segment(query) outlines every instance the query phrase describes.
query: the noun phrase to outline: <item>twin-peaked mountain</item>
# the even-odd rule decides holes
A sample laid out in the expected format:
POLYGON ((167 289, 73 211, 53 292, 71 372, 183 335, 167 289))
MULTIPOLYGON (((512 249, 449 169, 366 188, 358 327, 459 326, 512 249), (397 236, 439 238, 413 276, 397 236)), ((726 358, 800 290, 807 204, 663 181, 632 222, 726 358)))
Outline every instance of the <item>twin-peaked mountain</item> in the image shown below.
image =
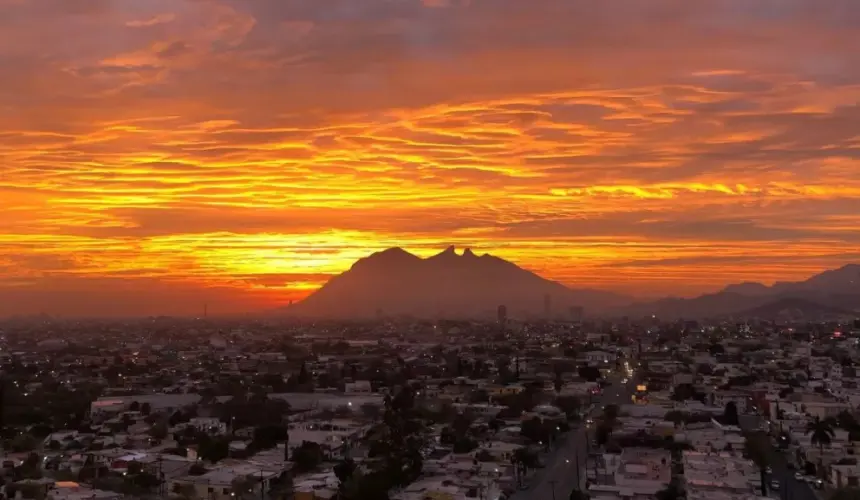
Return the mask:
POLYGON ((477 255, 467 248, 459 255, 452 246, 438 254, 424 259, 399 248, 389 249, 359 260, 347 271, 329 280, 324 286, 301 302, 285 310, 290 315, 313 317, 354 318, 371 317, 381 312, 386 315, 410 315, 418 317, 465 317, 474 318, 495 316, 498 306, 504 304, 512 317, 536 316, 569 317, 570 307, 582 307, 588 313, 601 312, 630 302, 628 298, 605 291, 568 288, 557 282, 545 279, 510 262, 488 254, 477 255))

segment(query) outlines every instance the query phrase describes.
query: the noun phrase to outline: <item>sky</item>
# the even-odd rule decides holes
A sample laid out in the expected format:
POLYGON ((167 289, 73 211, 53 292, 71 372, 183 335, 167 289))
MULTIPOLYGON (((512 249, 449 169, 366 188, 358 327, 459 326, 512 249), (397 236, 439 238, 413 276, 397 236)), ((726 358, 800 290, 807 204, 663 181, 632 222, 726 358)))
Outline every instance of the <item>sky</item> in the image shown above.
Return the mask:
POLYGON ((737 282, 795 280, 860 259, 860 3, 855 0, 611 0, 0 0, 0 315, 39 313, 70 315, 185 314, 249 311, 276 307, 300 299, 363 256, 396 245, 425 257, 451 244, 497 255, 572 287, 606 289, 643 297, 690 296, 737 282))

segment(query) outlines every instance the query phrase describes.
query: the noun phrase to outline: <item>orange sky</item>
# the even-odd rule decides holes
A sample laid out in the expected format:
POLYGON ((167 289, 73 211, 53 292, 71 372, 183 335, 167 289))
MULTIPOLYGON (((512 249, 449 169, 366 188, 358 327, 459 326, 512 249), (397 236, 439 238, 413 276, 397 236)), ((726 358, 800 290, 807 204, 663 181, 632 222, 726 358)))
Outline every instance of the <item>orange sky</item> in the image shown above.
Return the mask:
POLYGON ((696 294, 742 280, 792 280, 860 259, 860 52, 857 48, 860 3, 855 0, 586 1, 575 0, 0 0, 0 315, 41 312, 67 315, 193 313, 207 301, 213 313, 263 309, 302 297, 356 259, 388 246, 401 246, 422 256, 452 244, 495 254, 572 286, 610 289, 643 296, 696 294))

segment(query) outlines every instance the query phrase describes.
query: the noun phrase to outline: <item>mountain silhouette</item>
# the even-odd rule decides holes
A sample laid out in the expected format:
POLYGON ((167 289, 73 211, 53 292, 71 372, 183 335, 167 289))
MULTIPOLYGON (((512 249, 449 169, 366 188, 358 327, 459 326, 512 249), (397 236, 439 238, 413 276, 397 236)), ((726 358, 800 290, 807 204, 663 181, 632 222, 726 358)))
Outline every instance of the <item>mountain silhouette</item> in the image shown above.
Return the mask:
POLYGON ((646 303, 639 303, 624 307, 614 313, 632 316, 655 315, 664 319, 677 318, 758 317, 765 319, 785 316, 784 312, 790 310, 794 316, 817 319, 852 313, 860 314, 860 265, 850 264, 837 269, 825 271, 800 282, 778 282, 771 286, 752 282, 730 285, 719 292, 688 299, 668 298, 646 303))
POLYGON ((735 313, 733 316, 739 319, 763 318, 768 319, 783 319, 796 321, 811 320, 837 320, 855 317, 853 312, 840 308, 821 304, 797 297, 787 297, 775 300, 754 308, 735 313))
POLYGON ((614 293, 587 289, 570 289, 557 282, 545 279, 508 261, 488 254, 478 255, 468 248, 459 255, 453 246, 429 258, 420 258, 400 248, 393 248, 375 253, 354 263, 349 270, 332 278, 322 287, 304 300, 283 310, 290 315, 308 317, 355 318, 372 317, 380 311, 386 315, 409 315, 417 317, 494 317, 499 305, 506 305, 509 317, 545 316, 548 303, 551 317, 570 317, 570 307, 582 307, 586 313, 598 313, 632 302, 628 298, 614 293))

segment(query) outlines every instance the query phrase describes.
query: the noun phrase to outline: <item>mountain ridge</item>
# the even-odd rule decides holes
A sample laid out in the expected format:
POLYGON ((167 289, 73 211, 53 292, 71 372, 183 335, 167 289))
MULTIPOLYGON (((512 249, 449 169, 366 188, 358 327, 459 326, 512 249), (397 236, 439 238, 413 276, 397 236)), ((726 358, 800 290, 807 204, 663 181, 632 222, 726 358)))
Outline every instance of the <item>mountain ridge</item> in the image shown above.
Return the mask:
POLYGON ((777 316, 790 305, 796 316, 819 318, 837 316, 840 312, 846 315, 860 314, 860 264, 848 264, 838 268, 824 271, 797 282, 777 282, 770 286, 756 282, 747 282, 726 286, 720 291, 686 299, 670 298, 632 304, 614 312, 618 315, 653 315, 663 318, 684 318, 693 319, 716 318, 748 318, 760 313, 763 319, 770 319, 777 316))
POLYGON ((424 259, 398 247, 379 251, 357 261, 345 272, 332 278, 322 287, 302 301, 286 309, 287 313, 298 316, 365 317, 376 315, 380 311, 386 315, 409 315, 419 317, 435 317, 441 315, 457 317, 495 317, 498 306, 504 305, 512 316, 571 317, 570 307, 583 307, 586 312, 605 311, 633 301, 629 297, 602 290, 569 288, 558 282, 544 278, 511 262, 487 253, 478 255, 469 247, 459 255, 453 245, 438 253, 424 259))
POLYGON ((302 301, 282 310, 288 314, 303 317, 357 318, 383 315, 406 315, 425 318, 442 316, 472 318, 495 317, 498 306, 505 305, 510 317, 574 318, 581 307, 587 315, 641 317, 654 315, 664 319, 694 319, 746 317, 756 313, 774 315, 789 305, 802 316, 804 309, 812 316, 860 312, 860 264, 851 264, 819 273, 799 282, 779 282, 769 285, 751 281, 729 285, 718 291, 690 298, 666 298, 638 302, 632 298, 614 292, 585 288, 571 288, 559 282, 544 278, 507 260, 485 253, 479 255, 467 247, 459 255, 455 246, 449 246, 439 253, 423 258, 397 246, 379 251, 358 260, 345 272, 333 277, 319 289, 302 301))

